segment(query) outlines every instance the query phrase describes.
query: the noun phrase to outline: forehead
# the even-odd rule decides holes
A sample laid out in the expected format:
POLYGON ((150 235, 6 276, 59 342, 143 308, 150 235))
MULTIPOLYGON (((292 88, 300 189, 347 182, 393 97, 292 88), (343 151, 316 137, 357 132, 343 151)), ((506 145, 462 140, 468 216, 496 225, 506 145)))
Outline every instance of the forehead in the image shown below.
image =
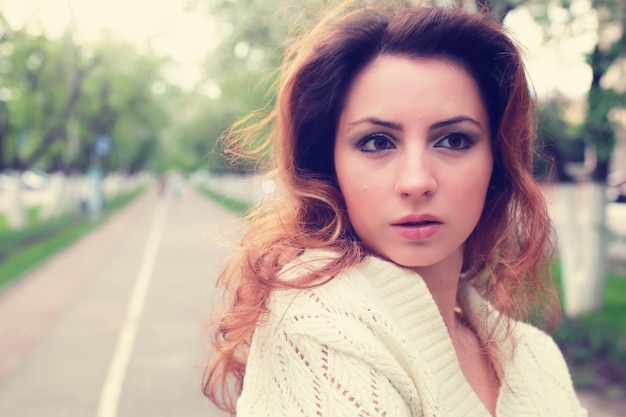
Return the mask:
POLYGON ((431 85, 444 78, 454 78, 456 82, 467 84, 472 87, 476 87, 477 83, 471 72, 462 64, 452 59, 445 57, 413 57, 397 55, 383 55, 377 57, 357 73, 349 90, 353 90, 355 85, 368 81, 375 80, 379 82, 384 82, 384 87, 397 87, 412 88, 416 86, 416 81, 425 81, 423 85, 431 85))
POLYGON ((390 55, 383 55, 375 59, 358 73, 348 91, 341 114, 340 119, 369 116, 373 113, 378 116, 394 118, 399 117, 432 116, 449 114, 456 116, 460 113, 467 113, 488 123, 487 111, 476 80, 465 67, 450 59, 443 57, 411 57, 390 55))

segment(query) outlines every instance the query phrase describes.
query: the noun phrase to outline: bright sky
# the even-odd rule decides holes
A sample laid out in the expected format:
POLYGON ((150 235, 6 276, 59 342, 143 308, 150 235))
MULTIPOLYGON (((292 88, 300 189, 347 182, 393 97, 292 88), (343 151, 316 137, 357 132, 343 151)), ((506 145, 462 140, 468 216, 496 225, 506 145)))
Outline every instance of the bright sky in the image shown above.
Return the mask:
POLYGON ((566 11, 555 7, 548 12, 553 25, 552 30, 557 34, 568 34, 558 41, 546 44, 542 37, 542 29, 533 18, 528 9, 520 8, 508 13, 505 23, 512 31, 525 52, 527 69, 537 94, 538 98, 544 98, 557 91, 571 98, 581 98, 585 96, 590 86, 592 77, 591 69, 585 61, 585 55, 592 50, 596 42, 597 21, 589 0, 573 0, 570 10, 576 17, 574 23, 567 21, 566 11))
MULTIPOLYGON (((52 37, 60 34, 74 15, 77 23, 79 38, 93 40, 105 29, 121 34, 133 43, 144 44, 147 39, 152 39, 152 44, 158 52, 169 55, 181 64, 171 72, 172 79, 186 87, 194 84, 199 75, 197 64, 218 41, 215 28, 208 16, 200 12, 192 13, 184 11, 185 0, 0 0, 0 8, 12 24, 20 24, 37 16, 52 37)), ((550 46, 544 45, 537 25, 526 10, 511 12, 506 22, 526 50, 528 70, 538 96, 542 98, 553 92, 558 91, 573 98, 583 97, 589 86, 591 78, 590 68, 585 64, 583 54, 593 46, 595 39, 593 35, 581 35, 562 44, 550 46)), ((577 24, 583 28, 587 27, 593 32, 594 19, 589 0, 574 0, 572 7, 578 17, 577 24)), ((556 9, 551 11, 550 16, 557 23, 564 15, 556 9)), ((567 30, 568 23, 564 23, 562 30, 567 30)))
POLYGON ((51 37, 60 35, 74 16, 76 22, 78 39, 90 41, 96 39, 105 30, 119 34, 128 40, 139 45, 145 45, 148 39, 158 53, 168 54, 181 65, 172 70, 171 77, 184 86, 192 85, 198 79, 198 64, 217 43, 214 26, 208 16, 200 12, 193 13, 184 11, 185 0, 0 0, 0 9, 12 25, 21 25, 25 22, 39 19, 51 37))

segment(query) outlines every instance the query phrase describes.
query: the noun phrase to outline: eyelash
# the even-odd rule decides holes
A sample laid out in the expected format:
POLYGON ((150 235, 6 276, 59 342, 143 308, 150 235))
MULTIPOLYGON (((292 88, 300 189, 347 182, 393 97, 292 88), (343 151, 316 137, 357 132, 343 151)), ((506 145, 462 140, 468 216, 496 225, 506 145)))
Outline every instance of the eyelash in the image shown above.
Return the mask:
POLYGON ((439 147, 457 151, 461 151, 469 149, 474 143, 474 142, 469 135, 459 132, 451 132, 438 139, 436 143, 435 142, 435 147, 439 147), (462 146, 458 147, 440 146, 441 142, 445 141, 447 140, 449 144, 450 138, 460 138, 464 142, 462 146))
POLYGON ((375 133, 366 136, 360 140, 357 144, 357 148, 363 152, 368 153, 376 153, 383 152, 387 151, 391 149, 395 149, 395 145, 392 139, 389 135, 381 133, 375 133), (387 145, 394 145, 391 147, 387 147, 383 149, 367 149, 368 144, 380 139, 385 140, 387 145))
MULTIPOLYGON (((390 135, 383 133, 375 133, 366 136, 357 143, 356 147, 363 152, 368 153, 379 153, 388 151, 395 148, 395 143, 390 135), (373 143, 373 141, 383 139, 386 146, 391 145, 393 146, 380 149, 367 149, 368 144, 373 143)), ((434 145, 435 148, 443 148, 455 151, 463 151, 473 147, 474 142, 470 136, 464 133, 458 132, 452 132, 444 135, 437 139, 434 145), (451 147, 449 141, 455 138, 460 139, 464 142, 461 146, 455 147, 451 147), (448 142, 448 146, 440 145, 446 141, 448 142)))

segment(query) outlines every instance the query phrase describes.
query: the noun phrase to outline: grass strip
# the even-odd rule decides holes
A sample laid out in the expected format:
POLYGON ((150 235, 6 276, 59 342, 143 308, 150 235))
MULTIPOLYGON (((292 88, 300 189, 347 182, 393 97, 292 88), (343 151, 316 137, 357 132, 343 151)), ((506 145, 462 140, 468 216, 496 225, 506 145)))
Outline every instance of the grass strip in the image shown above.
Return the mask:
POLYGON ((52 224, 45 227, 46 233, 41 233, 36 237, 31 236, 31 240, 26 244, 22 245, 19 250, 11 251, 0 261, 0 289, 7 284, 14 281, 52 256, 73 243, 106 221, 110 215, 124 207, 144 192, 146 187, 112 198, 105 208, 102 220, 94 222, 87 216, 80 217, 69 215, 51 222, 52 224))
POLYGON ((14 253, 6 258, 0 265, 0 289, 5 285, 32 269, 41 264, 55 254, 64 249, 97 226, 97 224, 91 222, 83 221, 62 232, 32 244, 21 250, 14 253))
POLYGON ((245 215, 249 211, 252 206, 252 204, 248 202, 230 197, 205 187, 198 187, 198 191, 212 200, 227 210, 240 215, 245 215))
POLYGON ((0 232, 0 261, 4 259, 12 253, 17 252, 23 248, 28 246, 32 243, 54 234, 62 229, 70 226, 78 216, 76 215, 68 214, 61 217, 53 219, 49 221, 28 226, 22 229, 11 229, 0 232))
MULTIPOLYGON (((39 221, 39 217, 41 210, 41 206, 31 206, 26 209, 26 223, 27 227, 37 224, 39 221)), ((4 215, 0 215, 0 234, 4 233, 4 232, 12 230, 11 226, 9 224, 7 217, 4 215)))
POLYGON ((606 281, 604 303, 601 310, 582 314, 574 318, 564 317, 553 337, 561 349, 570 368, 573 381, 577 388, 589 389, 602 392, 608 395, 626 395, 626 275, 613 271, 609 271, 606 281))

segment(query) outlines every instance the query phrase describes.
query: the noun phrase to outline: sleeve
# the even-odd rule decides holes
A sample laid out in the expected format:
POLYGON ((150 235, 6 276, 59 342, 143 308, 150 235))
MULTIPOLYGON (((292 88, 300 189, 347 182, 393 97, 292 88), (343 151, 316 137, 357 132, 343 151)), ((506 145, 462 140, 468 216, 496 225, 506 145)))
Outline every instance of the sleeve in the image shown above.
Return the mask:
POLYGON ((412 415, 408 405, 386 375, 362 357, 363 350, 356 346, 353 352, 345 351, 345 339, 336 346, 325 344, 300 332, 293 333, 284 328, 270 334, 259 334, 251 347, 242 393, 237 404, 237 417, 286 416, 321 416, 328 417, 371 416, 408 417, 412 415))

